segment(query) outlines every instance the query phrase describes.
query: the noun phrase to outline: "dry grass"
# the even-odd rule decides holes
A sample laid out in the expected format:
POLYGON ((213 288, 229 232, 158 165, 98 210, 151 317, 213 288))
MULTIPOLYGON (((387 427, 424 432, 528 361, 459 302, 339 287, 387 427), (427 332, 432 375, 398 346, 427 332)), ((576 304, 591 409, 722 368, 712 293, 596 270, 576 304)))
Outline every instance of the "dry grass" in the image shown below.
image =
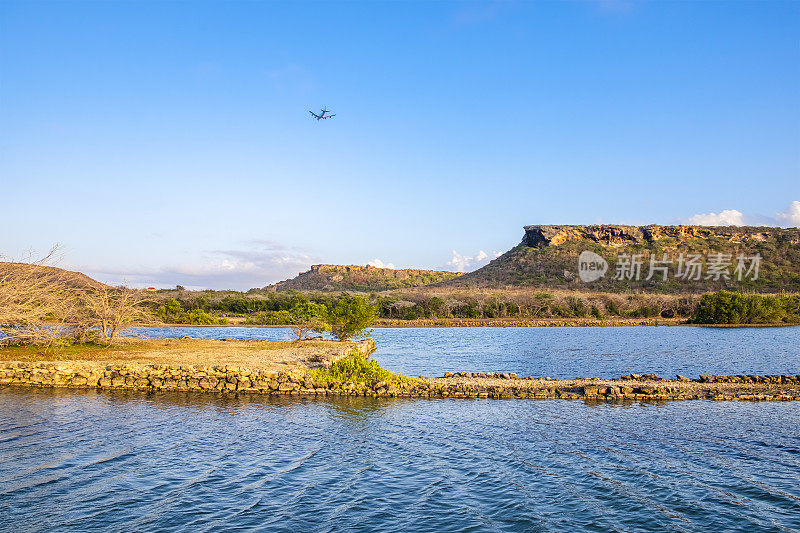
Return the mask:
POLYGON ((75 345, 46 349, 30 346, 12 346, 0 350, 0 361, 40 361, 87 362, 101 365, 122 363, 129 364, 143 364, 197 365, 204 366, 226 365, 273 370, 286 371, 307 369, 322 360, 334 360, 340 358, 357 344, 352 342, 322 341, 280 342, 239 340, 224 341, 201 339, 143 339, 121 338, 112 345, 75 345))

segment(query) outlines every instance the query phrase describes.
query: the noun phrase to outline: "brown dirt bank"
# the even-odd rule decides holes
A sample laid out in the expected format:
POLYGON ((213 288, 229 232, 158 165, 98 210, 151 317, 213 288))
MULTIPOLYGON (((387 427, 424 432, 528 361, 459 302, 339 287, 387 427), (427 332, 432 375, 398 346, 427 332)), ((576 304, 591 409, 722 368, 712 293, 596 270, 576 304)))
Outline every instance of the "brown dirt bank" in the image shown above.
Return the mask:
POLYGON ((347 355, 355 347, 366 355, 375 351, 375 344, 372 339, 356 342, 321 341, 279 342, 247 340, 171 339, 151 339, 121 338, 112 346, 88 345, 74 345, 49 351, 31 347, 11 347, 0 349, 0 366, 3 361, 35 362, 80 363, 88 367, 103 367, 116 364, 139 365, 211 366, 215 365, 245 367, 256 370, 289 371, 300 371, 329 364, 347 355))

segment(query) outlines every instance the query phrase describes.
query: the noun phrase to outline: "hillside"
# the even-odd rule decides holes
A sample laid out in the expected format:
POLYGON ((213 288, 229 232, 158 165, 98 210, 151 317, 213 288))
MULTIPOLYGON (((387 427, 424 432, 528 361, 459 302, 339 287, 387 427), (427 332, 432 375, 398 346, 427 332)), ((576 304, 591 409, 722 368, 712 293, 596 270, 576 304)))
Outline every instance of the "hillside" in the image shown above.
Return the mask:
POLYGON ((439 283, 437 287, 482 287, 487 288, 520 287, 616 292, 639 290, 662 293, 697 292, 725 289, 763 292, 800 291, 800 230, 770 227, 632 226, 615 225, 563 226, 536 225, 527 227, 521 243, 484 267, 455 279, 439 283), (579 258, 583 252, 593 252, 583 259, 584 275, 589 268, 596 269, 599 280, 584 281, 579 270, 579 258), (658 267, 650 280, 646 279, 650 272, 651 260, 658 261, 652 265, 658 267), (607 270, 602 276, 603 260, 607 262, 607 270), (637 261, 640 274, 636 280, 637 261))
POLYGON ((50 282, 64 285, 73 288, 80 288, 103 287, 104 284, 93 279, 86 275, 79 272, 70 271, 55 267, 24 263, 4 262, 0 262, 0 282, 11 282, 17 277, 30 279, 31 277, 36 278, 44 278, 50 282))
POLYGON ((288 290, 351 291, 371 292, 416 287, 432 284, 454 279, 461 275, 460 273, 430 270, 377 268, 372 266, 357 266, 327 265, 312 265, 309 271, 304 272, 292 279, 280 282, 266 288, 271 290, 284 291, 288 290))

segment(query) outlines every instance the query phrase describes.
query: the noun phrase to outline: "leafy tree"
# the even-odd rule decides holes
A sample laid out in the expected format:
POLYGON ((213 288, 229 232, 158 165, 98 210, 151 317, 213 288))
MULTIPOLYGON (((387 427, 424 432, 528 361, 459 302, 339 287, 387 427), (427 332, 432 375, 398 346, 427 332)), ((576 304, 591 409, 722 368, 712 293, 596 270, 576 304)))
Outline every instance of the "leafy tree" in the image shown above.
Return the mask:
POLYGON ((432 317, 442 316, 446 308, 444 300, 441 297, 433 296, 428 300, 427 305, 428 308, 432 317))
POLYGON ((326 306, 309 301, 296 304, 290 311, 293 318, 293 322, 292 330, 298 340, 303 340, 306 336, 312 332, 316 332, 321 333, 330 329, 330 326, 324 322, 323 318, 326 314, 327 310, 326 306))
POLYGON ((289 311, 281 310, 283 311, 262 311, 246 319, 244 324, 261 325, 292 325, 294 322, 294 318, 289 311))
POLYGON ((347 340, 353 337, 369 335, 368 329, 375 321, 378 312, 377 305, 368 303, 365 297, 357 296, 343 296, 342 296, 326 310, 325 319, 330 326, 332 334, 340 340, 347 340))
POLYGON ((169 298, 164 304, 155 310, 155 314, 157 318, 166 323, 179 323, 185 313, 180 303, 174 298, 169 298))

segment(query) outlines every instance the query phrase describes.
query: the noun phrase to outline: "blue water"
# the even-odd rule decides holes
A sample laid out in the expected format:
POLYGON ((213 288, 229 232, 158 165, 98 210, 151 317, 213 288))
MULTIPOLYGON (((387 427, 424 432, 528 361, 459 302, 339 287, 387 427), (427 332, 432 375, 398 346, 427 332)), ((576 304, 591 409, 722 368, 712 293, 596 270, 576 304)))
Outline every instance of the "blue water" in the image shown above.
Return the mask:
MULTIPOLYGON (((441 375, 446 371, 513 372, 527 376, 562 378, 587 377, 617 378, 628 373, 656 373, 665 377, 673 377, 677 374, 696 377, 700 374, 800 374, 800 327, 766 328, 616 327, 590 328, 556 327, 550 328, 377 328, 371 333, 379 349, 374 356, 384 367, 410 376, 441 375)), ((224 338, 291 340, 291 331, 285 328, 211 327, 177 327, 173 328, 139 328, 138 333, 147 336, 169 337, 224 338)))
MULTIPOLYGON (((800 402, 722 402, 700 401, 591 405, 579 401, 551 400, 296 399, 245 395, 18 389, 0 387, 0 531, 216 531, 220 530, 323 531, 800 531, 800 402)), ((775 374, 798 366, 797 329, 706 330, 693 328, 569 329, 375 330, 380 363, 411 374, 448 369, 499 369, 536 374, 616 375, 633 370, 727 372, 737 364, 775 374)), ((195 328, 206 336, 289 335, 282 329, 195 328)))

